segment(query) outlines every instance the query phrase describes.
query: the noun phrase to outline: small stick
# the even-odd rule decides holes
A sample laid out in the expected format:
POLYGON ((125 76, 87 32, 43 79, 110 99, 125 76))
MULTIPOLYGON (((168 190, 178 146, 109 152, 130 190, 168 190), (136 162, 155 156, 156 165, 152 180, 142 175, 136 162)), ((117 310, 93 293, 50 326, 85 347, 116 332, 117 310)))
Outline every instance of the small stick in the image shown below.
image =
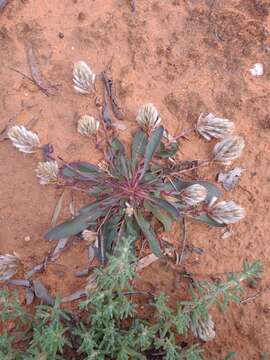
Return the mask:
POLYGON ((9 69, 21 75, 25 78, 29 80, 30 81, 35 84, 35 81, 29 76, 25 74, 19 70, 11 67, 8 67, 9 69))
POLYGON ((183 227, 183 231, 182 235, 183 233, 182 248, 180 258, 178 263, 177 264, 177 265, 181 265, 181 263, 182 263, 185 250, 187 237, 186 228, 186 221, 185 217, 183 217, 182 222, 183 227))
POLYGON ((265 288, 260 290, 256 293, 255 294, 240 301, 240 304, 244 304, 254 300, 258 297, 263 293, 266 291, 270 290, 270 285, 265 288))

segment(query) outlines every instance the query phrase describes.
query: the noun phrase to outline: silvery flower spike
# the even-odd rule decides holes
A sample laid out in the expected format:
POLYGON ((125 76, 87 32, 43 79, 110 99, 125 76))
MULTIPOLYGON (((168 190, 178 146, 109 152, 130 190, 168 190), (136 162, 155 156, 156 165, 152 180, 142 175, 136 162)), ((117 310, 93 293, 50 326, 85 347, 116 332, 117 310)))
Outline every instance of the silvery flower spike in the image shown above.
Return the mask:
POLYGON ((229 119, 219 118, 217 117, 211 113, 209 113, 209 114, 205 116, 201 114, 198 120, 196 127, 197 132, 203 137, 208 140, 210 140, 213 138, 223 138, 231 133, 234 129, 234 123, 228 120, 229 119))
POLYGON ((9 129, 8 134, 7 134, 13 145, 14 146, 20 151, 26 153, 33 153, 36 149, 40 147, 40 141, 37 134, 32 132, 32 131, 27 130, 24 126, 14 126, 9 129))
POLYGON ((197 337, 204 341, 208 341, 213 340, 216 334, 214 328, 214 323, 212 319, 211 315, 208 315, 208 319, 206 320, 201 319, 197 319, 196 324, 192 322, 191 325, 191 329, 195 337, 197 337))
POLYGON ((159 114, 157 110, 153 104, 149 103, 149 104, 144 105, 139 109, 138 114, 136 120, 141 127, 146 130, 150 130, 151 131, 158 127, 161 121, 160 115, 159 114))
POLYGON ((235 223, 244 218, 245 214, 245 210, 234 202, 235 201, 223 201, 216 204, 209 208, 208 214, 212 219, 221 224, 230 224, 235 223))
POLYGON ((56 161, 47 161, 45 162, 39 162, 37 169, 35 171, 41 185, 56 184, 58 180, 59 167, 56 161))
POLYGON ((84 115, 79 120, 77 129, 80 134, 88 137, 95 136, 99 130, 100 122, 93 117, 92 116, 84 115))
POLYGON ((231 136, 233 137, 226 138, 220 142, 215 145, 213 151, 213 160, 221 163, 227 165, 231 164, 231 162, 241 156, 243 150, 245 146, 245 143, 243 138, 239 136, 231 136))
POLYGON ((18 270, 19 266, 19 260, 17 256, 9 254, 5 254, 7 255, 0 255, 0 281, 5 281, 9 279, 14 275, 15 275, 18 270))
POLYGON ((180 194, 180 198, 182 202, 190 206, 194 206, 202 202, 206 199, 207 193, 207 189, 203 186, 199 184, 194 184, 190 186, 189 186, 181 191, 180 194))
POLYGON ((92 71, 90 67, 83 61, 80 61, 74 64, 73 75, 73 81, 74 85, 73 86, 76 91, 82 94, 88 94, 92 91, 94 90, 94 85, 96 76, 95 75, 92 71))

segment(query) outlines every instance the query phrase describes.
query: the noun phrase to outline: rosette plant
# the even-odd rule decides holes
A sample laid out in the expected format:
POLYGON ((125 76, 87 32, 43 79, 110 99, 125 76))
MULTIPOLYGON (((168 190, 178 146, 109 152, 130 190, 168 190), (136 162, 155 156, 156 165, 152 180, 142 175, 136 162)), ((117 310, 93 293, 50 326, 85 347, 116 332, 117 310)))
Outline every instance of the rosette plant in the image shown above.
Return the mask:
MULTIPOLYGON (((85 114, 78 122, 78 132, 82 135, 95 139, 95 143, 104 155, 104 160, 97 165, 87 162, 78 161, 67 163, 55 156, 48 145, 42 146, 36 134, 22 127, 17 126, 10 129, 8 135, 14 146, 23 152, 31 153, 41 150, 47 161, 39 163, 36 173, 41 184, 53 184, 59 187, 69 187, 83 192, 89 199, 89 204, 79 210, 74 217, 51 229, 44 237, 48 240, 55 240, 77 235, 87 229, 97 234, 100 258, 104 261, 107 253, 112 253, 115 246, 121 237, 131 235, 137 239, 144 237, 148 242, 153 253, 159 257, 162 253, 162 245, 156 235, 157 226, 153 227, 152 217, 156 219, 166 231, 170 230, 173 222, 188 217, 212 226, 221 227, 239 220, 244 216, 244 210, 232 201, 215 203, 221 194, 220 189, 214 184, 208 181, 199 180, 187 181, 182 178, 182 174, 195 168, 213 163, 229 164, 241 154, 244 147, 244 140, 238 136, 227 137, 235 127, 226 119, 216 118, 211 114, 204 118, 200 116, 197 126, 192 130, 208 139, 215 138, 223 138, 214 148, 210 158, 203 161, 177 162, 173 159, 178 149, 178 137, 172 137, 163 126, 158 110, 150 103, 140 108, 136 119, 139 127, 134 135, 130 151, 124 147, 112 126, 104 121, 102 128, 99 120, 85 114)), ((74 84, 76 92, 80 87, 84 96, 94 89, 95 76, 84 63, 79 62, 74 68, 74 84)))

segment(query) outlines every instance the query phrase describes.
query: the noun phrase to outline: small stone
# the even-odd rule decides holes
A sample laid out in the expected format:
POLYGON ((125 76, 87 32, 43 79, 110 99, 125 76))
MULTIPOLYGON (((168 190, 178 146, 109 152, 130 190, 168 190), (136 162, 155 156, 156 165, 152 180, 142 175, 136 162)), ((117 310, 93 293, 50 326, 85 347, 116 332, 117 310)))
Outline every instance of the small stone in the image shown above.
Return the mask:
POLYGON ((82 22, 86 19, 86 16, 84 12, 80 12, 78 15, 78 20, 82 22))
POLYGON ((259 63, 255 63, 257 64, 254 64, 252 68, 250 69, 249 70, 252 76, 257 77, 257 76, 261 76, 265 73, 264 72, 263 64, 259 63))
POLYGON ((24 240, 25 242, 29 242, 31 239, 31 237, 29 236, 25 236, 24 240))
POLYGON ((64 33, 60 32, 59 33, 58 35, 60 39, 63 39, 64 37, 64 33))

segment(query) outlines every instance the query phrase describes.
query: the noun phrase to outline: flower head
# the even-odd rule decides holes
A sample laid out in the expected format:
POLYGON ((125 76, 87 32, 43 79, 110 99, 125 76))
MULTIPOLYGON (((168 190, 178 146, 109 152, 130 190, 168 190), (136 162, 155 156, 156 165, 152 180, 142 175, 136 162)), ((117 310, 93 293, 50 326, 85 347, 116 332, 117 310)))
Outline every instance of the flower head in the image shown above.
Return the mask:
POLYGON ((47 161, 45 162, 39 162, 37 169, 35 171, 41 185, 56 184, 58 180, 59 167, 56 161, 47 161))
POLYGON ((129 217, 133 216, 134 210, 134 208, 127 202, 124 204, 126 205, 125 212, 128 217, 129 217))
POLYGON ((203 186, 199 184, 194 184, 190 186, 189 186, 181 191, 180 194, 180 199, 186 204, 190 206, 193 206, 204 201, 206 199, 207 193, 207 189, 203 186))
POLYGON ((195 337, 197 337, 203 340, 204 341, 208 341, 213 340, 216 334, 214 328, 214 323, 212 319, 211 315, 208 315, 208 319, 206 320, 201 319, 203 318, 196 319, 196 323, 192 321, 191 324, 191 329, 195 337))
POLYGON ((17 256, 9 254, 5 254, 7 255, 0 255, 0 281, 5 281, 9 279, 14 275, 15 275, 18 270, 20 262, 17 256))
POLYGON ((197 123, 196 128, 199 134, 205 138, 205 139, 210 140, 213 138, 223 138, 231 133, 234 129, 234 123, 228 120, 229 119, 219 118, 217 117, 211 113, 205 116, 202 113, 200 116, 197 123))
POLYGON ((9 129, 8 134, 7 134, 13 145, 20 151, 26 153, 33 153, 36 149, 40 147, 40 141, 37 134, 32 132, 28 130, 23 126, 14 126, 9 129))
POLYGON ((209 208, 208 214, 212 219, 221 224, 231 224, 239 221, 240 220, 244 218, 245 214, 245 210, 234 202, 235 201, 223 201, 216 204, 209 208))
POLYGON ((93 117, 92 116, 84 115, 79 120, 77 129, 80 134, 89 137, 96 135, 99 129, 100 123, 100 122, 93 117))
POLYGON ((157 110, 153 104, 149 103, 150 104, 143 105, 139 110, 136 120, 138 123, 143 129, 152 131, 153 130, 160 124, 161 120, 160 116, 157 110))
POLYGON ((239 136, 231 136, 233 137, 226 138, 220 142, 216 144, 213 150, 213 160, 219 162, 223 164, 228 165, 235 159, 241 156, 243 150, 245 146, 245 143, 243 138, 239 136))
POLYGON ((89 94, 94 88, 95 79, 95 75, 87 64, 83 61, 80 61, 74 64, 73 75, 73 81, 74 85, 73 86, 76 91, 82 94, 89 94))

